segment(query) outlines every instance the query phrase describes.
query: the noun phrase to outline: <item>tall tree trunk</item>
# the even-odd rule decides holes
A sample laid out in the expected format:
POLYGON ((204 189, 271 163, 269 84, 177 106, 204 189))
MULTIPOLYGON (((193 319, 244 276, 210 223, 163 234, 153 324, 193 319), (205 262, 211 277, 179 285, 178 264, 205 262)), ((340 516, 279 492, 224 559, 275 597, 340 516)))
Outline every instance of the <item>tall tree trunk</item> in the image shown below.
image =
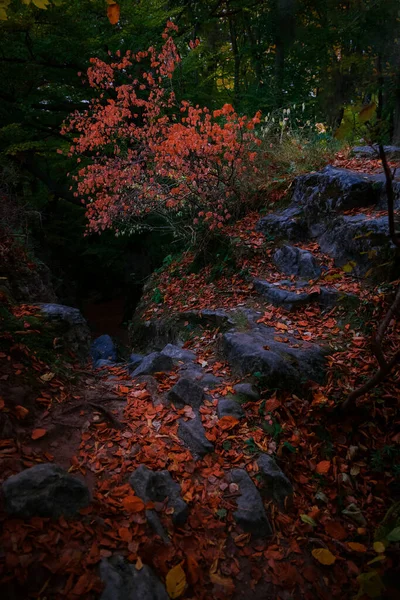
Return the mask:
POLYGON ((395 89, 394 96, 395 105, 394 109, 393 120, 392 143, 396 145, 400 145, 400 66, 397 72, 395 89))
POLYGON ((276 33, 274 37, 275 49, 275 102, 276 108, 282 107, 284 103, 285 64, 287 52, 294 41, 295 37, 295 24, 296 0, 276 0, 276 4, 274 9, 275 13, 275 19, 276 33))

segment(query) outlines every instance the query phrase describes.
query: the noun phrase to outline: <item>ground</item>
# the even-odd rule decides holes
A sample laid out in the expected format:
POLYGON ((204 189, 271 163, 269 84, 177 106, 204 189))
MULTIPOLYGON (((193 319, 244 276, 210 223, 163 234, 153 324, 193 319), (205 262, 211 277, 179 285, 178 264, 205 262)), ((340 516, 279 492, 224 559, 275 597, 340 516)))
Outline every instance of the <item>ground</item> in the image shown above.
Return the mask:
MULTIPOLYGON (((272 246, 254 227, 260 215, 252 212, 225 232, 237 247, 235 269, 216 272, 210 264, 196 273, 187 272, 193 256, 188 253, 159 274, 155 283, 159 295, 149 292, 143 317, 148 319, 190 310, 252 308, 261 311, 260 321, 276 328, 276 337, 283 342, 288 334, 300 340, 317 340, 330 347, 328 382, 294 393, 261 388, 260 401, 244 403, 245 420, 216 418, 217 399, 232 393, 234 385, 242 381, 219 356, 218 327, 195 329, 184 345, 195 352, 200 367, 220 378, 220 384, 210 391, 200 412, 208 439, 214 443, 215 452, 196 461, 177 437, 178 418, 192 418, 192 407, 178 409, 160 401, 179 378, 176 370, 155 374, 155 381, 135 381, 122 366, 99 372, 70 361, 69 372, 52 373, 45 363, 21 348, 22 330, 0 355, 2 407, 15 425, 15 434, 0 441, 2 479, 36 463, 53 461, 87 482, 94 500, 77 518, 52 520, 36 517, 26 521, 1 515, 3 530, 0 584, 4 597, 14 599, 100 598, 102 587, 97 568, 100 560, 119 552, 140 569, 142 563, 151 565, 163 582, 172 567, 181 563, 187 580, 182 599, 293 599, 367 598, 380 576, 387 578, 396 566, 397 544, 388 545, 385 554, 374 542, 375 531, 398 493, 399 423, 396 403, 400 395, 398 371, 360 402, 355 415, 337 414, 336 407, 350 391, 377 368, 370 351, 368 332, 388 305, 384 287, 366 286, 322 255, 316 243, 301 246, 312 251, 326 268, 314 287, 334 282, 337 289, 359 295, 361 308, 351 311, 339 306, 323 313, 316 304, 290 312, 267 305, 255 292, 248 275, 275 280, 279 277, 271 261, 272 246), (273 528, 272 538, 259 539, 241 531, 233 519, 238 489, 226 477, 233 467, 245 468, 257 482, 257 452, 276 452, 283 470, 294 486, 294 503, 282 511, 265 497, 265 507, 273 528), (162 504, 154 506, 172 539, 167 546, 147 526, 144 503, 135 497, 126 479, 140 463, 156 469, 168 469, 181 486, 182 496, 191 509, 188 521, 181 529, 173 526, 170 511, 162 504), (343 508, 353 503, 359 510, 356 517, 343 514, 343 508), (329 565, 316 551, 328 549, 334 558, 329 565)), ((337 156, 337 165, 377 172, 379 163, 337 156)), ((384 346, 389 355, 399 340, 399 324, 392 322, 384 346)), ((397 588, 386 578, 387 598, 399 597, 397 588)), ((17 307, 20 320, 33 315, 33 307, 17 307)))

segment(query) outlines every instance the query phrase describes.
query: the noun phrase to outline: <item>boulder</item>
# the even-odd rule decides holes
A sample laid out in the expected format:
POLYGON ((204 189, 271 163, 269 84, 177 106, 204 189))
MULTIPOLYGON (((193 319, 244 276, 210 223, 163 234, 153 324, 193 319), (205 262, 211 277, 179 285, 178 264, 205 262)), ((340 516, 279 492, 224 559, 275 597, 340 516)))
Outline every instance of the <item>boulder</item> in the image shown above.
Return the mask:
POLYGON ((144 358, 144 355, 140 354, 132 353, 129 358, 128 363, 128 367, 130 371, 134 370, 140 365, 144 358))
POLYGON ((167 396, 168 401, 172 403, 178 407, 182 407, 186 405, 189 405, 196 409, 200 408, 204 397, 204 392, 202 387, 189 378, 181 378, 172 388, 168 393, 167 396))
POLYGON ((242 400, 246 402, 255 402, 260 399, 260 395, 257 390, 252 384, 248 383, 235 384, 234 388, 235 394, 242 400))
POLYGON ((90 353, 93 360, 95 362, 99 360, 108 360, 113 362, 117 362, 117 350, 115 345, 112 339, 108 334, 104 334, 95 339, 92 344, 90 353))
POLYGON ((265 511, 262 499, 259 492, 246 471, 242 469, 233 469, 231 472, 231 478, 232 482, 238 484, 240 495, 237 499, 237 509, 233 515, 237 523, 241 526, 244 531, 254 534, 258 537, 264 537, 272 535, 272 530, 265 511))
POLYGON ((306 279, 315 279, 319 277, 321 273, 321 269, 318 265, 316 260, 312 253, 308 251, 294 246, 284 245, 276 251, 273 257, 273 261, 280 271, 288 275, 294 275, 302 277, 306 279))
POLYGON ((87 359, 90 347, 90 331, 86 321, 78 309, 60 304, 51 304, 43 303, 37 305, 48 322, 54 327, 55 334, 62 342, 65 349, 70 351, 83 361, 87 359))
POLYGON ((196 356, 194 352, 184 349, 176 345, 172 344, 168 344, 162 349, 161 353, 171 358, 175 361, 180 362, 192 362, 196 360, 196 356))
POLYGON ((165 372, 169 371, 173 369, 173 361, 170 357, 165 355, 160 352, 154 352, 144 357, 144 358, 139 365, 131 374, 132 377, 139 377, 137 376, 152 374, 158 372, 165 372))
POLYGON ((170 600, 164 586, 149 566, 143 565, 140 569, 136 569, 135 565, 129 563, 121 556, 116 555, 108 559, 102 559, 100 566, 100 576, 105 586, 99 600, 170 600))
POLYGON ((284 210, 271 213, 260 219, 256 226, 256 230, 262 233, 266 236, 267 240, 277 238, 292 241, 306 241, 308 233, 307 228, 304 227, 302 220, 302 210, 296 206, 290 206, 284 210))
POLYGON ((106 359, 98 359, 100 360, 96 360, 93 364, 93 368, 97 369, 102 368, 104 368, 116 366, 116 364, 114 361, 106 359))
POLYGON ((320 383, 324 381, 326 366, 325 358, 326 350, 314 343, 298 340, 286 334, 287 342, 280 342, 275 340, 277 332, 274 328, 260 325, 247 332, 238 332, 233 329, 222 336, 222 351, 225 357, 231 365, 234 371, 242 375, 258 373, 263 379, 263 385, 274 388, 295 389, 310 380, 320 383))
POLYGON ((194 418, 187 421, 183 419, 179 420, 178 436, 190 450, 195 457, 202 457, 209 452, 213 452, 214 448, 213 444, 206 437, 204 428, 199 415, 194 418))
POLYGON ((313 301, 318 298, 319 294, 318 292, 299 292, 299 293, 280 287, 279 288, 279 283, 272 283, 254 278, 253 282, 255 290, 261 295, 271 304, 275 306, 284 308, 290 311, 294 309, 305 305, 313 301))
MULTIPOLYGON (((379 149, 377 145, 372 146, 358 146, 352 148, 352 154, 359 158, 368 158, 375 159, 379 158, 379 149)), ((387 145, 383 147, 387 158, 392 159, 400 159, 400 147, 387 145)))
POLYGON ((353 270, 356 275, 365 275, 374 265, 378 267, 380 263, 386 262, 393 251, 393 245, 390 240, 389 233, 388 220, 386 216, 381 216, 370 218, 363 214, 356 215, 346 215, 334 220, 319 239, 321 250, 334 258, 336 266, 342 266, 354 261, 353 270))
POLYGON ((80 480, 74 477, 58 466, 51 463, 42 463, 34 466, 6 479, 2 486, 6 510, 9 514, 27 518, 35 516, 47 517, 74 516, 82 508, 86 507, 90 502, 90 494, 86 485, 80 480))
POLYGON ((167 507, 173 509, 172 519, 175 525, 181 526, 186 522, 188 514, 188 506, 180 496, 181 490, 180 485, 172 479, 171 475, 168 470, 158 471, 152 471, 144 465, 140 465, 129 478, 129 482, 136 494, 145 502, 163 502, 167 499, 167 507))
POLYGON ((259 457, 257 462, 261 473, 262 473, 265 480, 268 493, 279 506, 282 510, 285 508, 286 504, 291 502, 293 491, 292 485, 288 479, 272 457, 268 454, 262 453, 259 457))
POLYGON ((245 415, 243 408, 241 406, 239 401, 232 398, 221 398, 218 402, 217 411, 219 419, 225 416, 231 416, 237 419, 242 419, 245 415))
POLYGON ((195 363, 186 363, 178 369, 179 374, 184 378, 195 382, 203 389, 212 389, 220 384, 220 379, 211 373, 206 373, 199 364, 195 363))

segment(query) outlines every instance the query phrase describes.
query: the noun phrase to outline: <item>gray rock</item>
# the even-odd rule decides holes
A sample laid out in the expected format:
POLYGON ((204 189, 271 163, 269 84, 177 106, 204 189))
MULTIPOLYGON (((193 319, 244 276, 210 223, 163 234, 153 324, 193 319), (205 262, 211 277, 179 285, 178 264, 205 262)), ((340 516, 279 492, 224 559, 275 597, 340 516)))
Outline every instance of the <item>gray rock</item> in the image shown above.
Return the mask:
POLYGON ((129 370, 132 371, 138 367, 144 359, 144 355, 140 354, 132 353, 129 358, 128 365, 129 370))
POLYGON ((299 292, 299 293, 282 288, 277 284, 257 279, 253 279, 254 289, 268 301, 271 305, 278 307, 282 307, 290 311, 301 306, 303 306, 311 302, 319 296, 318 292, 306 293, 308 292, 299 292))
POLYGON ((267 485, 268 493, 280 507, 282 509, 284 509, 286 504, 292 500, 293 490, 291 483, 272 457, 263 453, 259 457, 257 462, 260 470, 264 477, 267 485))
POLYGON ((393 252, 393 246, 389 237, 388 220, 386 216, 370 218, 363 214, 357 215, 346 215, 336 219, 319 239, 321 250, 334 258, 336 266, 343 266, 351 262, 355 263, 353 273, 359 276, 364 275, 372 268, 378 269, 379 265, 388 261, 393 252))
POLYGON ((237 419, 242 419, 245 415, 244 411, 239 402, 240 401, 230 398, 223 398, 219 400, 217 408, 218 417, 221 418, 225 416, 231 416, 237 419))
POLYGON ((129 563, 121 556, 116 555, 108 559, 102 559, 100 566, 100 576, 105 585, 100 600, 170 600, 164 586, 152 570, 151 568, 145 565, 139 570, 133 565, 129 563))
POLYGON ((225 357, 231 365, 234 371, 242 375, 258 373, 263 377, 263 385, 275 388, 296 389, 310 380, 320 383, 324 381, 326 367, 325 356, 327 352, 321 347, 315 344, 298 340, 286 334, 287 342, 278 342, 274 338, 277 334, 276 329, 260 325, 247 332, 238 332, 233 329, 222 336, 222 351, 225 357))
POLYGON ((175 361, 187 362, 191 362, 195 360, 196 356, 194 352, 184 349, 176 345, 172 344, 168 344, 162 349, 161 353, 171 358, 175 361))
POLYGON ((149 469, 144 465, 140 465, 129 478, 129 482, 136 494, 145 502, 151 501, 156 502, 163 502, 167 499, 167 506, 174 509, 172 519, 175 525, 181 526, 186 522, 188 514, 188 506, 183 500, 180 495, 181 491, 180 485, 172 479, 171 475, 168 470, 158 471, 153 471, 149 469))
POLYGON ((199 383, 199 385, 205 389, 213 389, 218 386, 221 382, 220 378, 219 378, 215 376, 211 373, 205 373, 201 379, 199 383))
POLYGON ((241 526, 244 531, 252 533, 259 537, 264 537, 272 535, 272 530, 264 509, 264 505, 259 492, 246 471, 242 469, 235 469, 231 471, 231 480, 239 486, 240 495, 237 499, 237 509, 233 515, 237 523, 241 526))
POLYGON ((131 377, 137 377, 143 375, 152 374, 158 372, 165 372, 169 371, 173 369, 173 361, 170 357, 165 355, 160 352, 153 352, 145 357, 138 367, 131 373, 131 377))
POLYGON ((172 403, 178 407, 182 407, 186 405, 189 405, 197 409, 201 406, 204 396, 203 388, 192 380, 188 378, 181 378, 172 388, 168 393, 167 396, 168 401, 172 403))
POLYGON ((100 360, 96 360, 93 364, 93 368, 97 369, 99 368, 112 367, 116 365, 116 363, 111 360, 103 359, 98 359, 100 360))
POLYGON ((101 360, 109 360, 115 362, 117 361, 117 350, 115 345, 112 339, 108 334, 103 334, 105 335, 100 336, 94 340, 91 346, 91 356, 94 362, 101 360))
POLYGON ((284 273, 288 275, 294 275, 306 278, 307 279, 314 279, 319 277, 321 273, 321 269, 312 253, 294 246, 284 245, 276 251, 273 257, 273 261, 278 268, 284 273))
POLYGON ((259 401, 260 397, 259 393, 253 385, 249 383, 241 383, 234 386, 234 390, 241 400, 242 399, 248 402, 259 401))
MULTIPOLYGON (((352 148, 352 154, 357 157, 362 158, 379 158, 379 149, 377 145, 372 146, 358 146, 352 148)), ((383 147, 387 158, 394 159, 400 159, 400 147, 387 145, 383 147)))
POLYGON ((184 378, 195 382, 203 389, 212 389, 220 384, 220 379, 211 373, 205 373, 199 364, 195 363, 188 363, 181 366, 178 370, 179 374, 184 378))
POLYGON ((302 210, 296 206, 290 206, 282 211, 272 213, 260 219, 256 226, 256 230, 261 232, 269 239, 274 239, 275 237, 291 241, 303 241, 307 239, 308 230, 303 226, 302 215, 302 210))
POLYGON ((296 292, 280 286, 287 284, 292 284, 292 282, 287 282, 283 281, 275 283, 270 283, 260 280, 253 280, 255 290, 267 300, 271 304, 275 306, 284 308, 289 311, 308 304, 317 303, 324 309, 329 309, 340 303, 348 302, 350 304, 356 306, 358 302, 358 297, 354 295, 343 292, 334 288, 320 287, 318 291, 307 292, 305 287, 305 291, 296 292))
POLYGON ((90 502, 90 494, 88 488, 83 482, 69 474, 59 466, 49 463, 42 463, 34 466, 8 478, 2 485, 6 511, 12 515, 23 517, 41 516, 46 517, 73 516, 82 508, 86 507, 90 502))
POLYGON ((83 361, 87 359, 90 347, 90 331, 86 321, 78 309, 60 304, 49 304, 43 303, 38 305, 46 319, 55 329, 55 333, 62 341, 63 345, 66 349, 70 350, 79 358, 83 361))
POLYGON ((195 457, 202 457, 209 452, 213 452, 214 448, 213 444, 206 438, 205 431, 199 415, 197 415, 196 418, 186 421, 183 419, 179 420, 178 436, 190 450, 195 457))

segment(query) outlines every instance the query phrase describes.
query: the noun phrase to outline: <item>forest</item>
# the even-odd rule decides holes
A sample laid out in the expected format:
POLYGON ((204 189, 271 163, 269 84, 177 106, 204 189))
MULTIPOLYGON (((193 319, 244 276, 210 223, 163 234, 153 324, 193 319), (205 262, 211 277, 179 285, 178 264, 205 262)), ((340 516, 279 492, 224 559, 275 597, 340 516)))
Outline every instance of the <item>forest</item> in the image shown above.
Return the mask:
POLYGON ((6 600, 169 600, 398 599, 400 591, 400 260, 400 4, 396 0, 0 0, 0 593, 6 600))

